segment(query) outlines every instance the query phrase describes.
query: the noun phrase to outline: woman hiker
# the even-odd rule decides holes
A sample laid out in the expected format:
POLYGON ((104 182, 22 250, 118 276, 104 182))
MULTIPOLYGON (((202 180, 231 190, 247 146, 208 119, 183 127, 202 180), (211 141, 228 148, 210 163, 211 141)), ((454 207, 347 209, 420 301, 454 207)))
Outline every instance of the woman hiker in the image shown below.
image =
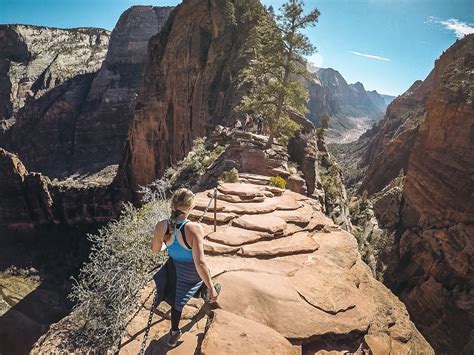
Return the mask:
MULTIPOLYGON (((184 305, 194 296, 204 283, 208 287, 203 289, 202 297, 211 302, 216 302, 221 285, 213 283, 205 258, 203 246, 204 231, 200 223, 190 222, 187 218, 194 207, 195 196, 193 192, 185 188, 180 188, 172 195, 171 206, 172 210, 170 219, 161 221, 156 224, 152 244, 152 252, 156 253, 162 250, 165 243, 170 259, 158 273, 166 273, 169 268, 170 261, 176 274, 174 300, 171 310, 171 327, 167 343, 171 348, 176 345, 182 333, 179 328, 179 323, 184 305)), ((169 274, 166 279, 170 280, 169 274)))

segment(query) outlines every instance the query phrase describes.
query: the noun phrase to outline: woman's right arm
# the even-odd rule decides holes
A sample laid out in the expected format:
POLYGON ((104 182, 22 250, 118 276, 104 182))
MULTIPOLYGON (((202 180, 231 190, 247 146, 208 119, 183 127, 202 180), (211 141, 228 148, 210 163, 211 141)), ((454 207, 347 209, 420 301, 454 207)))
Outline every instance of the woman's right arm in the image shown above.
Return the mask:
POLYGON ((154 232, 152 243, 152 253, 155 254, 158 252, 163 250, 163 241, 164 235, 166 231, 166 225, 167 227, 166 221, 162 221, 157 223, 155 227, 154 232))

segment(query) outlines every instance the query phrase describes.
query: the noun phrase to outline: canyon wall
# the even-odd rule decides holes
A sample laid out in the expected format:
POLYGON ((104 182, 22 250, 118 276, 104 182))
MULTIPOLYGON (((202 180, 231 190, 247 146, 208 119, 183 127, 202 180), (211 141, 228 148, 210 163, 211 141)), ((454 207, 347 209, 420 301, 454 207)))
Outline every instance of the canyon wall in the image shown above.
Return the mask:
POLYGON ((159 32, 174 7, 133 6, 122 14, 111 35, 108 52, 100 70, 96 74, 76 123, 73 157, 74 161, 73 171, 94 171, 119 162, 124 148, 130 123, 133 117, 136 100, 146 57, 148 40, 159 32))
POLYGON ((458 41, 445 51, 436 62, 433 70, 424 82, 416 82, 409 91, 390 104, 385 118, 372 137, 364 158, 369 162, 368 171, 360 189, 375 195, 374 210, 379 222, 393 237, 381 255, 381 260, 385 265, 384 280, 407 306, 416 324, 438 353, 472 353, 474 349, 474 303, 474 266, 472 258, 474 247, 472 243, 474 214, 474 37, 471 33, 458 41), (391 184, 398 175, 397 184, 391 184))
POLYGON ((107 31, 99 29, 77 29, 63 30, 43 27, 20 25, 0 25, 1 67, 0 85, 6 89, 1 108, 10 108, 3 113, 2 120, 5 130, 0 136, 0 147, 9 149, 2 151, 2 174, 4 183, 0 185, 0 226, 13 230, 32 230, 38 226, 51 225, 97 225, 117 216, 123 199, 111 184, 117 170, 133 111, 146 55, 148 39, 159 31, 173 8, 169 7, 134 6, 123 13, 111 35, 107 31))
POLYGON ((1 107, 13 107, 3 119, 4 126, 10 128, 0 138, 0 146, 18 154, 29 170, 38 171, 50 177, 64 178, 75 173, 83 174, 96 172, 108 166, 119 162, 133 113, 144 64, 149 38, 158 33, 173 7, 133 6, 123 13, 111 35, 108 31, 96 29, 78 29, 62 30, 43 27, 16 25, 3 26, 6 69, 2 86, 12 93, 1 107))
POLYGON ((117 217, 122 206, 120 191, 116 191, 105 183, 101 185, 94 181, 78 183, 72 186, 70 182, 60 184, 51 182, 48 177, 36 172, 28 172, 21 160, 15 155, 0 148, 0 227, 8 230, 25 232, 32 231, 38 226, 59 225, 67 226, 88 225, 99 225, 117 217))
POLYGON ((395 270, 391 270, 388 276, 392 285, 399 293, 421 328, 437 349, 454 353, 474 353, 474 259, 474 246, 472 241, 474 231, 474 35, 469 35, 449 48, 435 63, 433 90, 426 103, 426 117, 421 124, 410 155, 406 180, 403 191, 404 203, 401 212, 401 220, 405 230, 400 240, 399 247, 400 262, 395 270))
POLYGON ((136 191, 139 185, 146 185, 162 175, 165 169, 182 158, 188 153, 195 138, 205 136, 211 132, 216 125, 233 123, 232 108, 239 102, 242 92, 238 84, 239 73, 249 62, 250 56, 248 36, 256 21, 250 14, 252 7, 261 6, 257 0, 247 1, 206 2, 195 0, 189 0, 176 7, 160 34, 151 38, 149 45, 148 56, 134 116, 126 146, 125 154, 116 181, 128 191, 136 191))
POLYGON ((425 114, 425 103, 432 89, 434 75, 432 71, 424 81, 416 81, 409 89, 390 104, 387 109, 384 119, 373 128, 376 132, 365 153, 362 162, 363 165, 369 165, 361 185, 360 191, 366 190, 370 195, 383 189, 392 180, 397 177, 401 169, 406 175, 409 156, 418 131, 419 126, 423 119, 425 114))
POLYGON ((74 141, 75 120, 80 111, 94 77, 94 73, 99 69, 107 51, 110 34, 107 30, 90 28, 60 29, 26 25, 0 25, 0 85, 2 89, 0 99, 1 114, 0 123, 4 132, 0 132, 0 146, 20 155, 29 169, 49 173, 54 171, 58 173, 66 169, 70 163, 72 142, 74 141))
MULTIPOLYGON (((51 28, 40 26, 12 24, 14 25, 0 25, 0 128, 7 129, 13 125, 17 114, 25 105, 38 99, 54 88, 77 76, 93 73, 99 69, 106 54, 109 40, 110 32, 102 29, 88 28, 65 29, 51 28)), ((89 76, 89 85, 92 78, 89 76)))

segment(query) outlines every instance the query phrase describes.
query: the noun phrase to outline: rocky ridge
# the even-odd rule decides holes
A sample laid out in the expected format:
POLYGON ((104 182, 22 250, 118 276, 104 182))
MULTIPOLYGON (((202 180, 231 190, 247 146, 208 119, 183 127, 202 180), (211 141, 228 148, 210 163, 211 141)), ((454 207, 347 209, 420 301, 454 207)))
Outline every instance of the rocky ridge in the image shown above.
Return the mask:
POLYGON ((382 237, 378 240, 383 242, 379 253, 378 268, 382 272, 384 281, 405 303, 414 321, 436 350, 441 353, 470 353, 474 352, 473 335, 472 303, 465 300, 472 299, 473 280, 472 263, 469 258, 474 252, 470 239, 473 234, 472 225, 474 218, 473 192, 474 161, 472 131, 474 120, 473 101, 474 35, 468 35, 457 41, 436 60, 434 69, 424 81, 415 82, 409 90, 389 105, 385 119, 373 129, 365 134, 353 148, 356 153, 343 153, 344 161, 360 161, 358 176, 364 173, 364 164, 368 164, 367 173, 358 189, 368 191, 372 207, 378 226, 384 229, 382 237))
POLYGON ((14 24, 16 25, 0 25, 0 120, 2 129, 7 129, 14 123, 17 113, 29 102, 37 100, 50 90, 78 76, 90 83, 93 73, 99 69, 106 54, 109 40, 110 32, 103 29, 88 28, 66 29, 51 28, 40 26, 14 24))
POLYGON ((89 177, 92 181, 85 180, 80 183, 71 181, 62 184, 51 181, 48 177, 36 172, 29 172, 17 156, 0 148, 0 228, 5 228, 11 231, 34 231, 36 227, 61 225, 66 226, 89 225, 99 225, 118 216, 122 205, 120 193, 108 185, 114 177, 106 174, 89 177), (96 182, 102 180, 102 185, 96 182))
MULTIPOLYGON (((322 354, 328 351, 340 353, 346 351, 362 354, 363 349, 378 354, 434 353, 410 320, 405 307, 390 291, 372 277, 368 268, 361 260, 354 237, 337 226, 323 214, 317 201, 291 191, 268 186, 268 177, 243 173, 240 177, 248 182, 231 184, 225 183, 218 186, 217 218, 218 224, 216 233, 212 230, 213 206, 205 217, 203 226, 206 232, 205 248, 215 281, 223 285, 217 306, 213 310, 196 298, 185 308, 181 326, 186 331, 177 347, 169 351, 165 344, 169 325, 169 315, 166 308, 161 307, 156 313, 161 320, 152 323, 147 351, 172 354, 207 353, 249 353, 322 354)), ((142 290, 141 310, 131 319, 122 340, 120 352, 124 354, 138 353, 151 304, 148 296, 154 287, 150 284, 142 290)), ((38 341, 32 353, 71 350, 65 330, 74 328, 75 319, 73 314, 55 325, 38 341)), ((197 193, 197 205, 190 218, 196 219, 201 215, 213 190, 197 193)))
POLYGON ((256 0, 241 2, 205 2, 197 0, 189 0, 176 7, 162 31, 150 39, 147 63, 134 116, 117 180, 124 190, 132 192, 162 176, 166 168, 184 158, 191 149, 194 138, 208 136, 217 124, 228 125, 234 123, 232 108, 238 103, 244 91, 239 87, 238 78, 240 71, 249 64, 251 54, 247 37, 254 25, 247 12, 254 6, 263 6, 256 0))
POLYGON ((94 173, 119 162, 133 115, 136 99, 146 55, 148 39, 160 31, 173 7, 133 6, 123 13, 111 34, 106 30, 84 29, 61 30, 35 26, 10 25, 4 26, 6 54, 4 79, 7 93, 13 92, 11 103, 9 94, 3 107, 13 106, 12 118, 6 117, 5 122, 16 121, 7 132, 0 137, 0 146, 19 155, 29 170, 40 172, 52 178, 64 178, 75 174, 94 173), (18 48, 24 48, 24 58, 18 48))

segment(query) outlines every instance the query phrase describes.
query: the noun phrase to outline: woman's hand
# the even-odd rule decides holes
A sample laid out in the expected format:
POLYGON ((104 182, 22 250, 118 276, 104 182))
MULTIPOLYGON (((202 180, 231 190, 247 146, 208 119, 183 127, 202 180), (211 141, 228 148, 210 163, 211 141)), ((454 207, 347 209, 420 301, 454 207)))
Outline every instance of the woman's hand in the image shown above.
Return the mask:
POLYGON ((218 293, 215 289, 213 285, 212 290, 210 302, 212 303, 216 302, 219 294, 218 293))

